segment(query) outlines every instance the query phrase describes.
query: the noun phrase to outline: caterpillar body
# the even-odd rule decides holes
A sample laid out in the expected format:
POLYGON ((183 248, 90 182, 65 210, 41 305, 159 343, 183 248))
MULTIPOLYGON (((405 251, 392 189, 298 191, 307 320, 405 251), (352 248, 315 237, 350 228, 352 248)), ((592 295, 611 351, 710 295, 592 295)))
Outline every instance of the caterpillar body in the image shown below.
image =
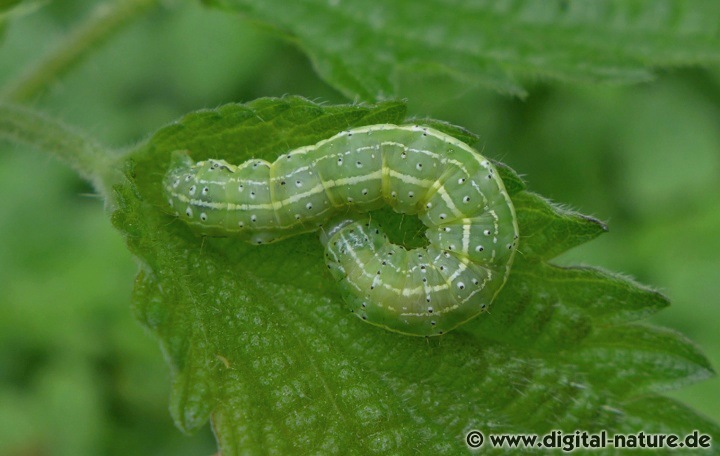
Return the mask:
POLYGON ((380 124, 347 130, 311 146, 302 147, 281 156, 273 163, 254 158, 236 166, 221 160, 210 159, 194 163, 186 151, 177 151, 163 184, 170 207, 192 228, 202 235, 236 237, 255 244, 270 243, 305 232, 319 231, 327 266, 341 288, 343 297, 357 316, 370 323, 404 334, 427 336, 443 334, 486 310, 506 281, 518 242, 518 227, 512 202, 493 164, 468 145, 435 129, 421 126, 380 124), (427 227, 428 246, 410 250, 391 243, 380 227, 365 214, 387 205, 400 214, 416 214, 427 227))

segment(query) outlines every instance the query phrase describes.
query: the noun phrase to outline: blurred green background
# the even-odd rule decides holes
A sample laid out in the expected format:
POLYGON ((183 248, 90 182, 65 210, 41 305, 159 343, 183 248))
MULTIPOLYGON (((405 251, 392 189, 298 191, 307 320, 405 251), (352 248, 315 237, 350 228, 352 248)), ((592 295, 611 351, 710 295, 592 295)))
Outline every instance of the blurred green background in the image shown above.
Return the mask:
MULTIPOLYGON (((651 321, 680 330, 700 345, 716 367, 720 365, 720 301, 720 71, 686 70, 661 73, 653 84, 624 87, 531 84, 527 100, 512 99, 483 90, 470 90, 461 96, 448 96, 447 81, 405 81, 412 116, 429 116, 459 124, 483 136, 479 148, 488 156, 507 162, 528 179, 530 188, 556 201, 609 222, 610 233, 557 259, 561 264, 590 264, 625 273, 668 294, 674 305, 651 321)), ((103 202, 72 171, 44 154, 3 144, 0 152, 0 256, 0 455, 211 454, 216 450, 210 428, 186 437, 174 428, 168 412, 169 373, 156 342, 132 319, 130 296, 136 265, 103 211, 103 202)), ((317 78, 305 56, 270 32, 238 17, 204 9, 194 2, 167 2, 134 21, 28 104, 82 129, 103 143, 119 148, 129 146, 188 111, 269 96, 295 94, 330 103, 350 102, 317 78)), ((0 88, 56 45, 95 5, 94 1, 67 0, 51 3, 11 23, 0 50, 0 88)), ((720 421, 720 379, 711 379, 670 394, 720 421)))

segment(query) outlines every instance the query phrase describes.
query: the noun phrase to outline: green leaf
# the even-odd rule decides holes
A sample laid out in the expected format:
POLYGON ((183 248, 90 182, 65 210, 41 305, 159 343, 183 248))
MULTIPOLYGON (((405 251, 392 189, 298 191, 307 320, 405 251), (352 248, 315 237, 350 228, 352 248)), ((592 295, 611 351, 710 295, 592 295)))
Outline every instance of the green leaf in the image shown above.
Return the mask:
POLYGON ((204 0, 207 4, 225 9, 271 25, 307 52, 321 76, 348 96, 372 100, 407 94, 402 83, 410 77, 432 81, 434 75, 442 75, 454 80, 459 93, 469 86, 484 85, 505 93, 525 95, 522 80, 530 78, 549 78, 569 81, 630 83, 651 79, 653 68, 683 65, 714 64, 720 61, 720 3, 713 0, 588 0, 434 1, 297 0, 290 3, 280 0, 204 0))
POLYGON ((707 378, 713 374, 712 367, 696 346, 683 336, 671 330, 637 325, 627 325, 610 328, 587 338, 583 343, 586 348, 579 347, 572 355, 578 364, 586 364, 586 371, 594 373, 593 377, 605 380, 605 387, 618 393, 623 392, 637 394, 662 391, 676 388, 684 384, 707 378), (615 375, 604 378, 603 373, 623 363, 632 364, 635 368, 620 372, 615 375))
POLYGON ((522 252, 529 257, 537 257, 543 259, 550 259, 571 248, 591 240, 608 230, 606 225, 595 218, 562 208, 551 203, 539 195, 527 191, 513 197, 513 201, 518 211, 519 225, 532 227, 536 234, 528 239, 523 245, 522 252))
MULTIPOLYGON (((647 417, 652 417, 652 423, 647 423, 646 432, 685 435, 689 434, 696 430, 714 429, 718 425, 705 418, 699 416, 689 408, 671 399, 655 395, 644 395, 625 403, 625 410, 630 412, 634 416, 633 420, 628 420, 627 429, 634 429, 647 417)), ((717 447, 714 442, 713 448, 717 447)))
MULTIPOLYGON (((382 454, 457 454, 465 451, 464 435, 473 428, 489 432, 542 433, 553 429, 622 432, 673 428, 672 414, 650 412, 663 404, 679 409, 683 407, 658 396, 643 396, 713 375, 706 359, 692 344, 674 332, 629 323, 667 306, 665 297, 624 277, 591 268, 561 268, 548 263, 546 259, 605 231, 604 224, 564 210, 525 190, 514 172, 506 167, 503 176, 520 183, 512 192, 521 229, 520 250, 509 280, 488 313, 439 338, 425 339, 396 334, 364 323, 348 313, 323 263, 323 252, 315 233, 260 247, 228 239, 198 238, 168 211, 160 186, 174 149, 190 149, 194 159, 216 157, 239 163, 253 156, 273 160, 280 154, 331 136, 344 128, 376 123, 403 123, 405 107, 396 101, 372 105, 322 106, 295 96, 196 112, 157 132, 130 155, 126 182, 115 187, 114 223, 142 264, 134 292, 135 313, 142 323, 157 336, 172 372, 171 412, 178 427, 188 432, 198 429, 210 416, 223 454, 259 453, 382 454)), ((672 432, 695 428, 720 439, 720 427, 682 408, 683 424, 672 432)))

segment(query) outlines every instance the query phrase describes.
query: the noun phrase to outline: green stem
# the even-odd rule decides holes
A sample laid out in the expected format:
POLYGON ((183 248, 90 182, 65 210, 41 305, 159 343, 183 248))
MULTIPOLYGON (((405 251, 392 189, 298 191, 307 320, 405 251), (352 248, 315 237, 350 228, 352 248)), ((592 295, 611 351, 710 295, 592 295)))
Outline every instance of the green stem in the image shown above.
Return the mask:
POLYGON ((2 92, 0 98, 14 102, 24 102, 34 97, 52 82, 65 73, 81 60, 90 52, 137 16, 149 8, 157 4, 159 0, 118 0, 117 2, 98 5, 85 22, 66 38, 52 51, 14 81, 9 82, 2 92))
POLYGON ((50 153, 73 167, 83 177, 93 183, 97 191, 107 198, 110 187, 119 177, 116 164, 119 156, 73 129, 57 121, 27 108, 15 105, 0 103, 0 139, 5 139, 11 142, 26 145, 50 153))

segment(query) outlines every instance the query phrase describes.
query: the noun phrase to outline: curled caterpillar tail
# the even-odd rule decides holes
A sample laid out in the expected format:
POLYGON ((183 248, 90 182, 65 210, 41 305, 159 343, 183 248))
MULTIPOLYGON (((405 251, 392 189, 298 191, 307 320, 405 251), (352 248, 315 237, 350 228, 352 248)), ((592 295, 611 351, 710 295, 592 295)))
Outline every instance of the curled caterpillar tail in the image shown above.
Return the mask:
POLYGON ((456 139, 428 127, 381 124, 346 131, 318 143, 289 152, 272 163, 261 160, 249 160, 237 166, 214 158, 194 163, 185 152, 177 152, 164 181, 164 188, 170 205, 179 217, 201 235, 234 236, 255 244, 271 243, 304 232, 319 230, 328 268, 340 285, 344 298, 357 316, 368 322, 400 333, 424 336, 443 334, 486 310, 506 281, 517 246, 518 228, 512 203, 493 165, 475 150, 456 139), (427 227, 428 247, 410 250, 391 243, 378 225, 362 214, 386 206, 402 214, 416 214, 427 227))
POLYGON ((368 322, 400 333, 423 336, 440 335, 456 327, 486 309, 505 280, 504 276, 469 260, 461 254, 442 250, 432 245, 427 247, 408 250, 402 246, 391 243, 378 224, 365 219, 354 221, 345 220, 339 228, 328 227, 333 234, 326 238, 325 253, 326 262, 333 277, 339 281, 345 299, 357 316, 368 322))

